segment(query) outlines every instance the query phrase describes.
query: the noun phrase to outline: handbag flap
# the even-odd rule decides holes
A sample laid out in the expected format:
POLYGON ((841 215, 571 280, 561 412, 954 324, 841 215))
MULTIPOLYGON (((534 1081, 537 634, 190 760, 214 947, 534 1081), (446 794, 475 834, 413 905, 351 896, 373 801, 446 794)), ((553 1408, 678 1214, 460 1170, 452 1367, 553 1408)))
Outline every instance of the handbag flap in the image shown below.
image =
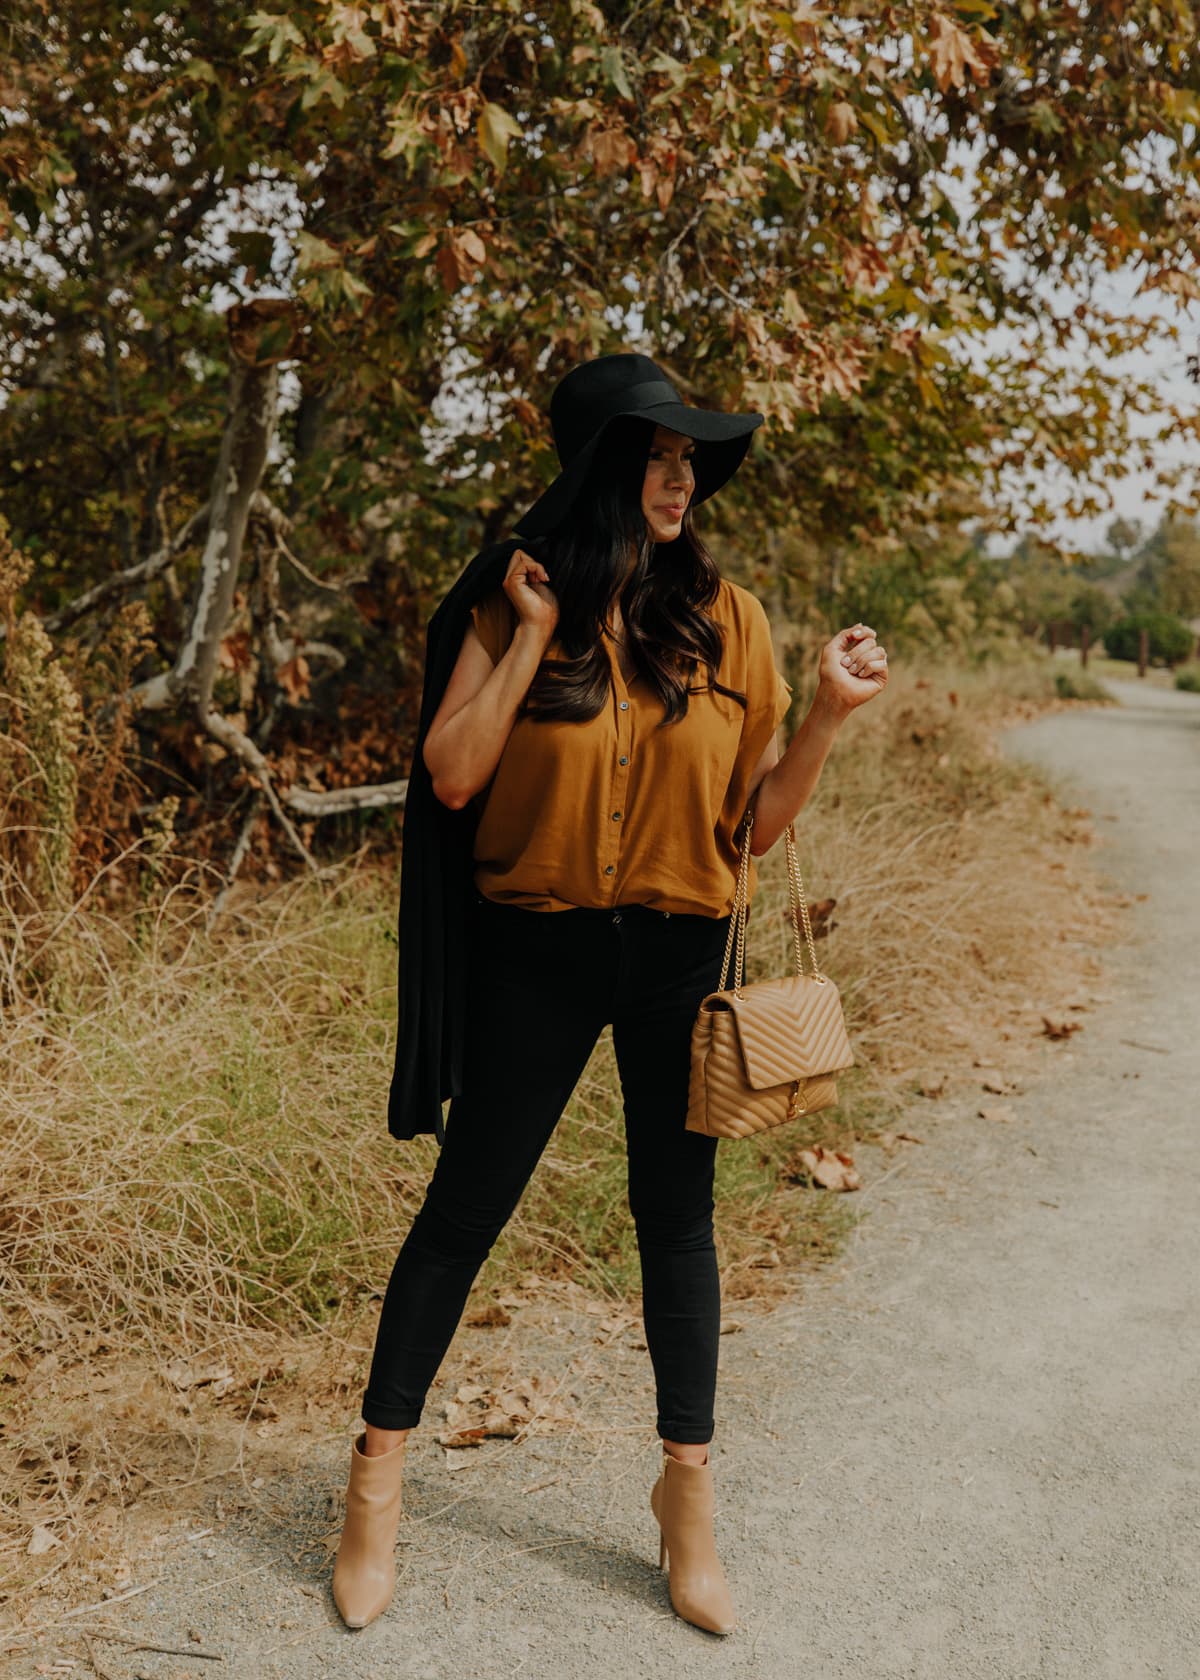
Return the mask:
POLYGON ((819 983, 812 975, 793 975, 755 982, 744 988, 740 1000, 732 990, 709 994, 701 1006, 708 1010, 726 1008, 733 1014, 748 1085, 764 1090, 796 1079, 834 1073, 854 1064, 838 988, 826 975, 819 983))

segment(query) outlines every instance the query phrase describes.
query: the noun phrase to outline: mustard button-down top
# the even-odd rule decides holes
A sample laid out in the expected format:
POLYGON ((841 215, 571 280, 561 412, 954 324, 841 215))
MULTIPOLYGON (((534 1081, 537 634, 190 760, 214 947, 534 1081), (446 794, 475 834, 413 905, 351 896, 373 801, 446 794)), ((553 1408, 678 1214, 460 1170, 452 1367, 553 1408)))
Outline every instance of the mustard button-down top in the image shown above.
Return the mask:
MULTIPOLYGON (((489 899, 545 911, 638 903, 666 911, 718 916, 731 912, 740 853, 733 839, 746 807, 751 774, 790 703, 791 689, 775 666, 768 621, 762 603, 747 590, 724 578, 707 614, 726 629, 718 679, 747 695, 747 706, 711 690, 689 693, 686 717, 657 729, 664 708, 639 674, 625 684, 610 635, 602 637, 613 675, 609 703, 587 722, 516 719, 491 780, 481 792, 473 855, 475 885, 489 899)), ((494 665, 500 661, 515 632, 519 615, 499 587, 470 609, 476 630, 494 665)), ((758 875, 751 857, 747 893, 752 897, 758 875)), ((547 646, 546 657, 565 656, 555 637, 547 646)), ((706 677, 701 665, 690 680, 696 686, 706 677)))

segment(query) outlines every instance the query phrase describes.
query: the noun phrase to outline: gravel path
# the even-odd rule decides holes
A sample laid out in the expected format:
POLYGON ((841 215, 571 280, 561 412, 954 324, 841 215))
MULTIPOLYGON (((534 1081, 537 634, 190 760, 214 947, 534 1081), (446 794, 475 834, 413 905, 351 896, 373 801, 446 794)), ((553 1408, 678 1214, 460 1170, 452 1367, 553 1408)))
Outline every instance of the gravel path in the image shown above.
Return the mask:
MULTIPOLYGON (((604 1427, 577 1439, 557 1434, 481 1449, 468 1469, 447 1473, 432 1406, 411 1445, 400 1584, 388 1615, 355 1635, 337 1622, 316 1537, 330 1528, 327 1495, 342 1483, 349 1434, 317 1442, 305 1476, 269 1479, 242 1510, 213 1517, 205 1500, 138 1570, 155 1584, 102 1618, 129 1636, 224 1653, 222 1662, 95 1646, 109 1675, 304 1680, 337 1672, 351 1680, 565 1680, 569 1676, 756 1675, 756 1679, 1075 1680, 1195 1679, 1200 1670, 1200 1450, 1197 1433, 1200 1132, 1195 1124, 1200 1078, 1200 699, 1128 683, 1112 685, 1122 708, 1059 713, 1009 732, 1004 747, 1049 768, 1095 814, 1109 874, 1138 894, 1134 941, 1115 955, 1110 993, 1067 1045, 1052 1047, 1011 1105, 1011 1124, 982 1120, 963 1098, 921 1108, 924 1148, 910 1148, 861 1192, 862 1219, 837 1263, 805 1279, 794 1300, 723 1338, 715 1463, 719 1543, 743 1623, 726 1641, 686 1626, 670 1612, 647 1495, 658 1461, 637 1322, 600 1350, 594 1317, 566 1310, 531 1329, 530 1359, 553 1371, 555 1352, 569 1347, 604 1427)), ((16 1675, 40 1673, 81 1648, 58 1634, 15 1663, 16 1675)))

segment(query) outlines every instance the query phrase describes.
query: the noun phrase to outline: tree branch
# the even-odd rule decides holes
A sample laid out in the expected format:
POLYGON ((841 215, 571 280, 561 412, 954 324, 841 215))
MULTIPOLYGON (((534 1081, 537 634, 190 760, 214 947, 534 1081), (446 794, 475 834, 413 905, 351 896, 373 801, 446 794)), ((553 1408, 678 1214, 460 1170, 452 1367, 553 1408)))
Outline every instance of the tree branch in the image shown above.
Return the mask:
POLYGON ((277 411, 279 346, 268 356, 258 355, 259 335, 277 322, 283 300, 265 299, 232 307, 228 313, 232 357, 229 417, 222 438, 212 485, 205 545, 190 627, 172 668, 137 686, 132 693, 143 710, 162 709, 189 698, 202 721, 209 715, 220 645, 231 612, 248 518, 266 459, 277 411))
MULTIPOLYGON (((104 580, 43 620, 46 631, 57 631, 68 627, 87 614, 115 597, 151 580, 168 569, 176 557, 207 528, 209 507, 206 503, 188 519, 178 532, 149 557, 104 580)), ((0 623, 0 640, 6 635, 6 627, 0 623)))
POLYGON ((294 787, 285 792, 284 798, 287 805, 300 814, 313 817, 318 817, 355 810, 379 809, 405 805, 409 779, 383 784, 368 784, 321 792, 294 787))

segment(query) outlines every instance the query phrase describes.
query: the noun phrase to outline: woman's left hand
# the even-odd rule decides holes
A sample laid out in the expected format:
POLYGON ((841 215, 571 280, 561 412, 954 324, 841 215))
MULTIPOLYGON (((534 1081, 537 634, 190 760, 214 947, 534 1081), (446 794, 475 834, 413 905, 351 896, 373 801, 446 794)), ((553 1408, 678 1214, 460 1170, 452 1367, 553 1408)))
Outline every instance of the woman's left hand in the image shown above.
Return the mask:
POLYGON ((881 692, 888 680, 887 651, 875 641, 875 631, 861 622, 840 631, 822 650, 818 667, 819 690, 842 712, 849 712, 881 692))

